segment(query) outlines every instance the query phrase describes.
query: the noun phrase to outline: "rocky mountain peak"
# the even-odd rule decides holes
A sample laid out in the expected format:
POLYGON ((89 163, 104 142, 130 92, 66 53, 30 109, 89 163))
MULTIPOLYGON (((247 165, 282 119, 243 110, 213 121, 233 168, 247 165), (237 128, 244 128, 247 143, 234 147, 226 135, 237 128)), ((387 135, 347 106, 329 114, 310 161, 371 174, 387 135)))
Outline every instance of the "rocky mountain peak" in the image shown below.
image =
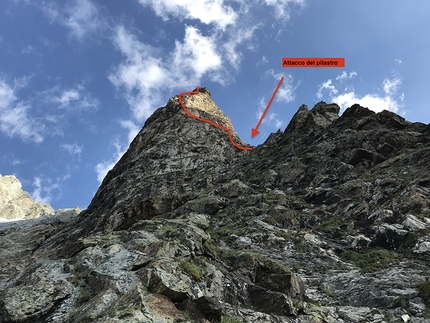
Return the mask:
MULTIPOLYGON (((288 323, 404 322, 425 323, 430 316, 430 169, 430 125, 410 122, 387 110, 377 113, 358 105, 351 106, 340 117, 338 105, 319 102, 310 111, 305 104, 300 107, 285 130, 270 135, 266 142, 249 151, 239 150, 232 145, 225 131, 188 116, 176 95, 149 118, 124 155, 106 176, 88 208, 76 216, 28 222, 22 227, 0 226, 0 323, 37 322, 180 322, 217 323, 221 322, 288 323)), ((209 119, 235 132, 229 120, 215 104, 206 89, 200 89, 198 93, 182 96, 188 112, 201 118, 209 119)))
POLYGON ((332 123, 335 120, 339 117, 338 115, 340 108, 337 104, 328 104, 324 102, 318 102, 311 111, 309 110, 305 104, 301 106, 293 117, 285 131, 285 137, 294 133, 298 136, 302 136, 306 133, 313 132, 319 129, 319 130, 328 128, 332 123))
MULTIPOLYGON (((133 141, 125 154, 107 175, 86 212, 90 213, 97 210, 100 215, 109 210, 109 216, 117 219, 110 218, 109 222, 111 226, 115 226, 127 215, 123 213, 126 208, 139 208, 146 201, 159 199, 157 207, 152 204, 155 213, 164 211, 168 208, 166 198, 171 199, 171 192, 179 192, 183 194, 193 190, 193 186, 204 187, 211 183, 213 175, 229 165, 234 158, 247 153, 234 147, 231 143, 227 132, 210 124, 196 119, 186 114, 177 95, 169 100, 166 106, 156 110, 133 141)), ((212 99, 209 90, 202 88, 195 94, 183 96, 183 101, 188 112, 198 117, 210 120, 229 129, 235 142, 243 146, 247 146, 238 136, 234 129, 230 120, 217 106, 212 99)))
MULTIPOLYGON (((146 120, 145 127, 147 127, 154 122, 159 124, 168 121, 171 117, 170 123, 176 123, 178 128, 182 128, 187 124, 186 129, 179 133, 177 132, 176 127, 164 128, 162 134, 166 136, 172 135, 171 131, 176 131, 176 134, 184 135, 195 143, 194 145, 200 144, 204 144, 203 136, 195 136, 197 131, 207 131, 209 133, 215 129, 214 133, 226 138, 226 144, 229 140, 228 135, 221 129, 217 128, 210 124, 198 120, 185 114, 184 108, 180 103, 178 94, 169 100, 166 106, 156 110, 151 117, 146 120), (193 128, 191 134, 187 132, 188 127, 193 128)), ((209 120, 230 130, 234 140, 242 145, 247 146, 239 137, 234 128, 231 121, 215 103, 212 99, 210 92, 205 87, 192 90, 197 93, 193 94, 188 94, 182 95, 182 99, 187 111, 194 116, 209 120)))
MULTIPOLYGON (((229 129, 235 139, 239 138, 231 122, 231 121, 215 103, 212 99, 210 92, 205 88, 199 88, 197 94, 190 95, 184 96, 184 103, 188 111, 197 116, 198 117, 203 117, 229 129)), ((196 88, 193 92, 197 90, 196 88)))

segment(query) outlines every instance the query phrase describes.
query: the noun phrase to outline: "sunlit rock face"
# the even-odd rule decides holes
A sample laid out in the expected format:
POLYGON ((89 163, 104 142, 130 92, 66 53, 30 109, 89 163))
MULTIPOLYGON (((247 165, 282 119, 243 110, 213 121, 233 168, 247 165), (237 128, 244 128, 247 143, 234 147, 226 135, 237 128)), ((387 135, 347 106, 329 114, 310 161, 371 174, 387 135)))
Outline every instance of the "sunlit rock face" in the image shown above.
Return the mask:
POLYGON ((0 222, 15 220, 36 218, 43 215, 47 215, 56 213, 50 205, 46 203, 35 202, 27 192, 23 191, 21 183, 16 177, 11 175, 5 176, 0 176, 0 222))
MULTIPOLYGON (((149 118, 124 155, 102 182, 88 209, 56 211, 55 215, 21 222, 0 224, 0 322, 310 322, 427 322, 429 313, 430 201, 430 125, 412 123, 391 112, 377 113, 355 104, 340 116, 337 104, 318 103, 312 110, 302 104, 284 132, 271 133, 266 142, 250 151, 244 151, 232 146, 226 131, 187 116, 176 95, 149 118)), ((236 143, 247 146, 237 135, 230 121, 212 100, 208 89, 200 89, 199 93, 183 97, 188 111, 202 118, 209 119, 229 129, 236 143)))

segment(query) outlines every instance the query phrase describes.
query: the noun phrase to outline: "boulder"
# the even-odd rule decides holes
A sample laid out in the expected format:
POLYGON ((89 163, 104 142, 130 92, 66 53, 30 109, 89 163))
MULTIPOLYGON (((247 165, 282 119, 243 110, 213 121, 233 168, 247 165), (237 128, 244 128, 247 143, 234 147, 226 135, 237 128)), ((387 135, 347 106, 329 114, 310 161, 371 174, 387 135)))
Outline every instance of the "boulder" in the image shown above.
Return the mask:
POLYGON ((407 214, 406 217, 406 218, 402 223, 405 228, 410 231, 413 231, 422 230, 426 228, 426 224, 415 216, 411 214, 407 214))

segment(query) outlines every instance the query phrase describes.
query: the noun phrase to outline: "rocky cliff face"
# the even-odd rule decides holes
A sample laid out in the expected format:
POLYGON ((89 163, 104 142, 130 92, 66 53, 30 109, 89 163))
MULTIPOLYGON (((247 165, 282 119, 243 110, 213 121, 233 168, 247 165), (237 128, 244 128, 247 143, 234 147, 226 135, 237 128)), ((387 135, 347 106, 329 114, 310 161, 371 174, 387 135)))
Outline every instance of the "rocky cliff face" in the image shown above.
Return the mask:
MULTIPOLYGON (((0 322, 334 322, 428 322, 430 315, 429 255, 430 251, 430 171, 430 125, 409 122, 397 115, 386 111, 377 114, 358 105, 352 106, 339 117, 338 105, 320 102, 311 110, 302 105, 285 131, 272 134, 265 143, 249 151, 239 150, 231 144, 225 131, 188 117, 175 97, 151 116, 119 162, 107 175, 88 208, 75 217, 52 217, 51 222, 36 221, 20 228, 0 225, 0 322)), ((197 94, 183 98, 189 111, 229 128, 236 142, 242 145, 229 120, 215 105, 205 88, 197 94)))

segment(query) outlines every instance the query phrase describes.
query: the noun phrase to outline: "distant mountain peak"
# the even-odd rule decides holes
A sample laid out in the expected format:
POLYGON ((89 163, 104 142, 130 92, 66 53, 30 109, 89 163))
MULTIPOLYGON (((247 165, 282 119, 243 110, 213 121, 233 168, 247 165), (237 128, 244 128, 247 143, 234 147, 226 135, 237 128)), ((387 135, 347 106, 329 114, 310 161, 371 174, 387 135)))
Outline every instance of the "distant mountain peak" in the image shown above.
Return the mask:
POLYGON ((0 175, 0 221, 7 221, 29 219, 39 217, 43 215, 54 214, 55 212, 53 208, 49 204, 45 203, 35 202, 31 196, 27 192, 23 191, 21 182, 13 175, 8 175, 4 176, 0 175))

